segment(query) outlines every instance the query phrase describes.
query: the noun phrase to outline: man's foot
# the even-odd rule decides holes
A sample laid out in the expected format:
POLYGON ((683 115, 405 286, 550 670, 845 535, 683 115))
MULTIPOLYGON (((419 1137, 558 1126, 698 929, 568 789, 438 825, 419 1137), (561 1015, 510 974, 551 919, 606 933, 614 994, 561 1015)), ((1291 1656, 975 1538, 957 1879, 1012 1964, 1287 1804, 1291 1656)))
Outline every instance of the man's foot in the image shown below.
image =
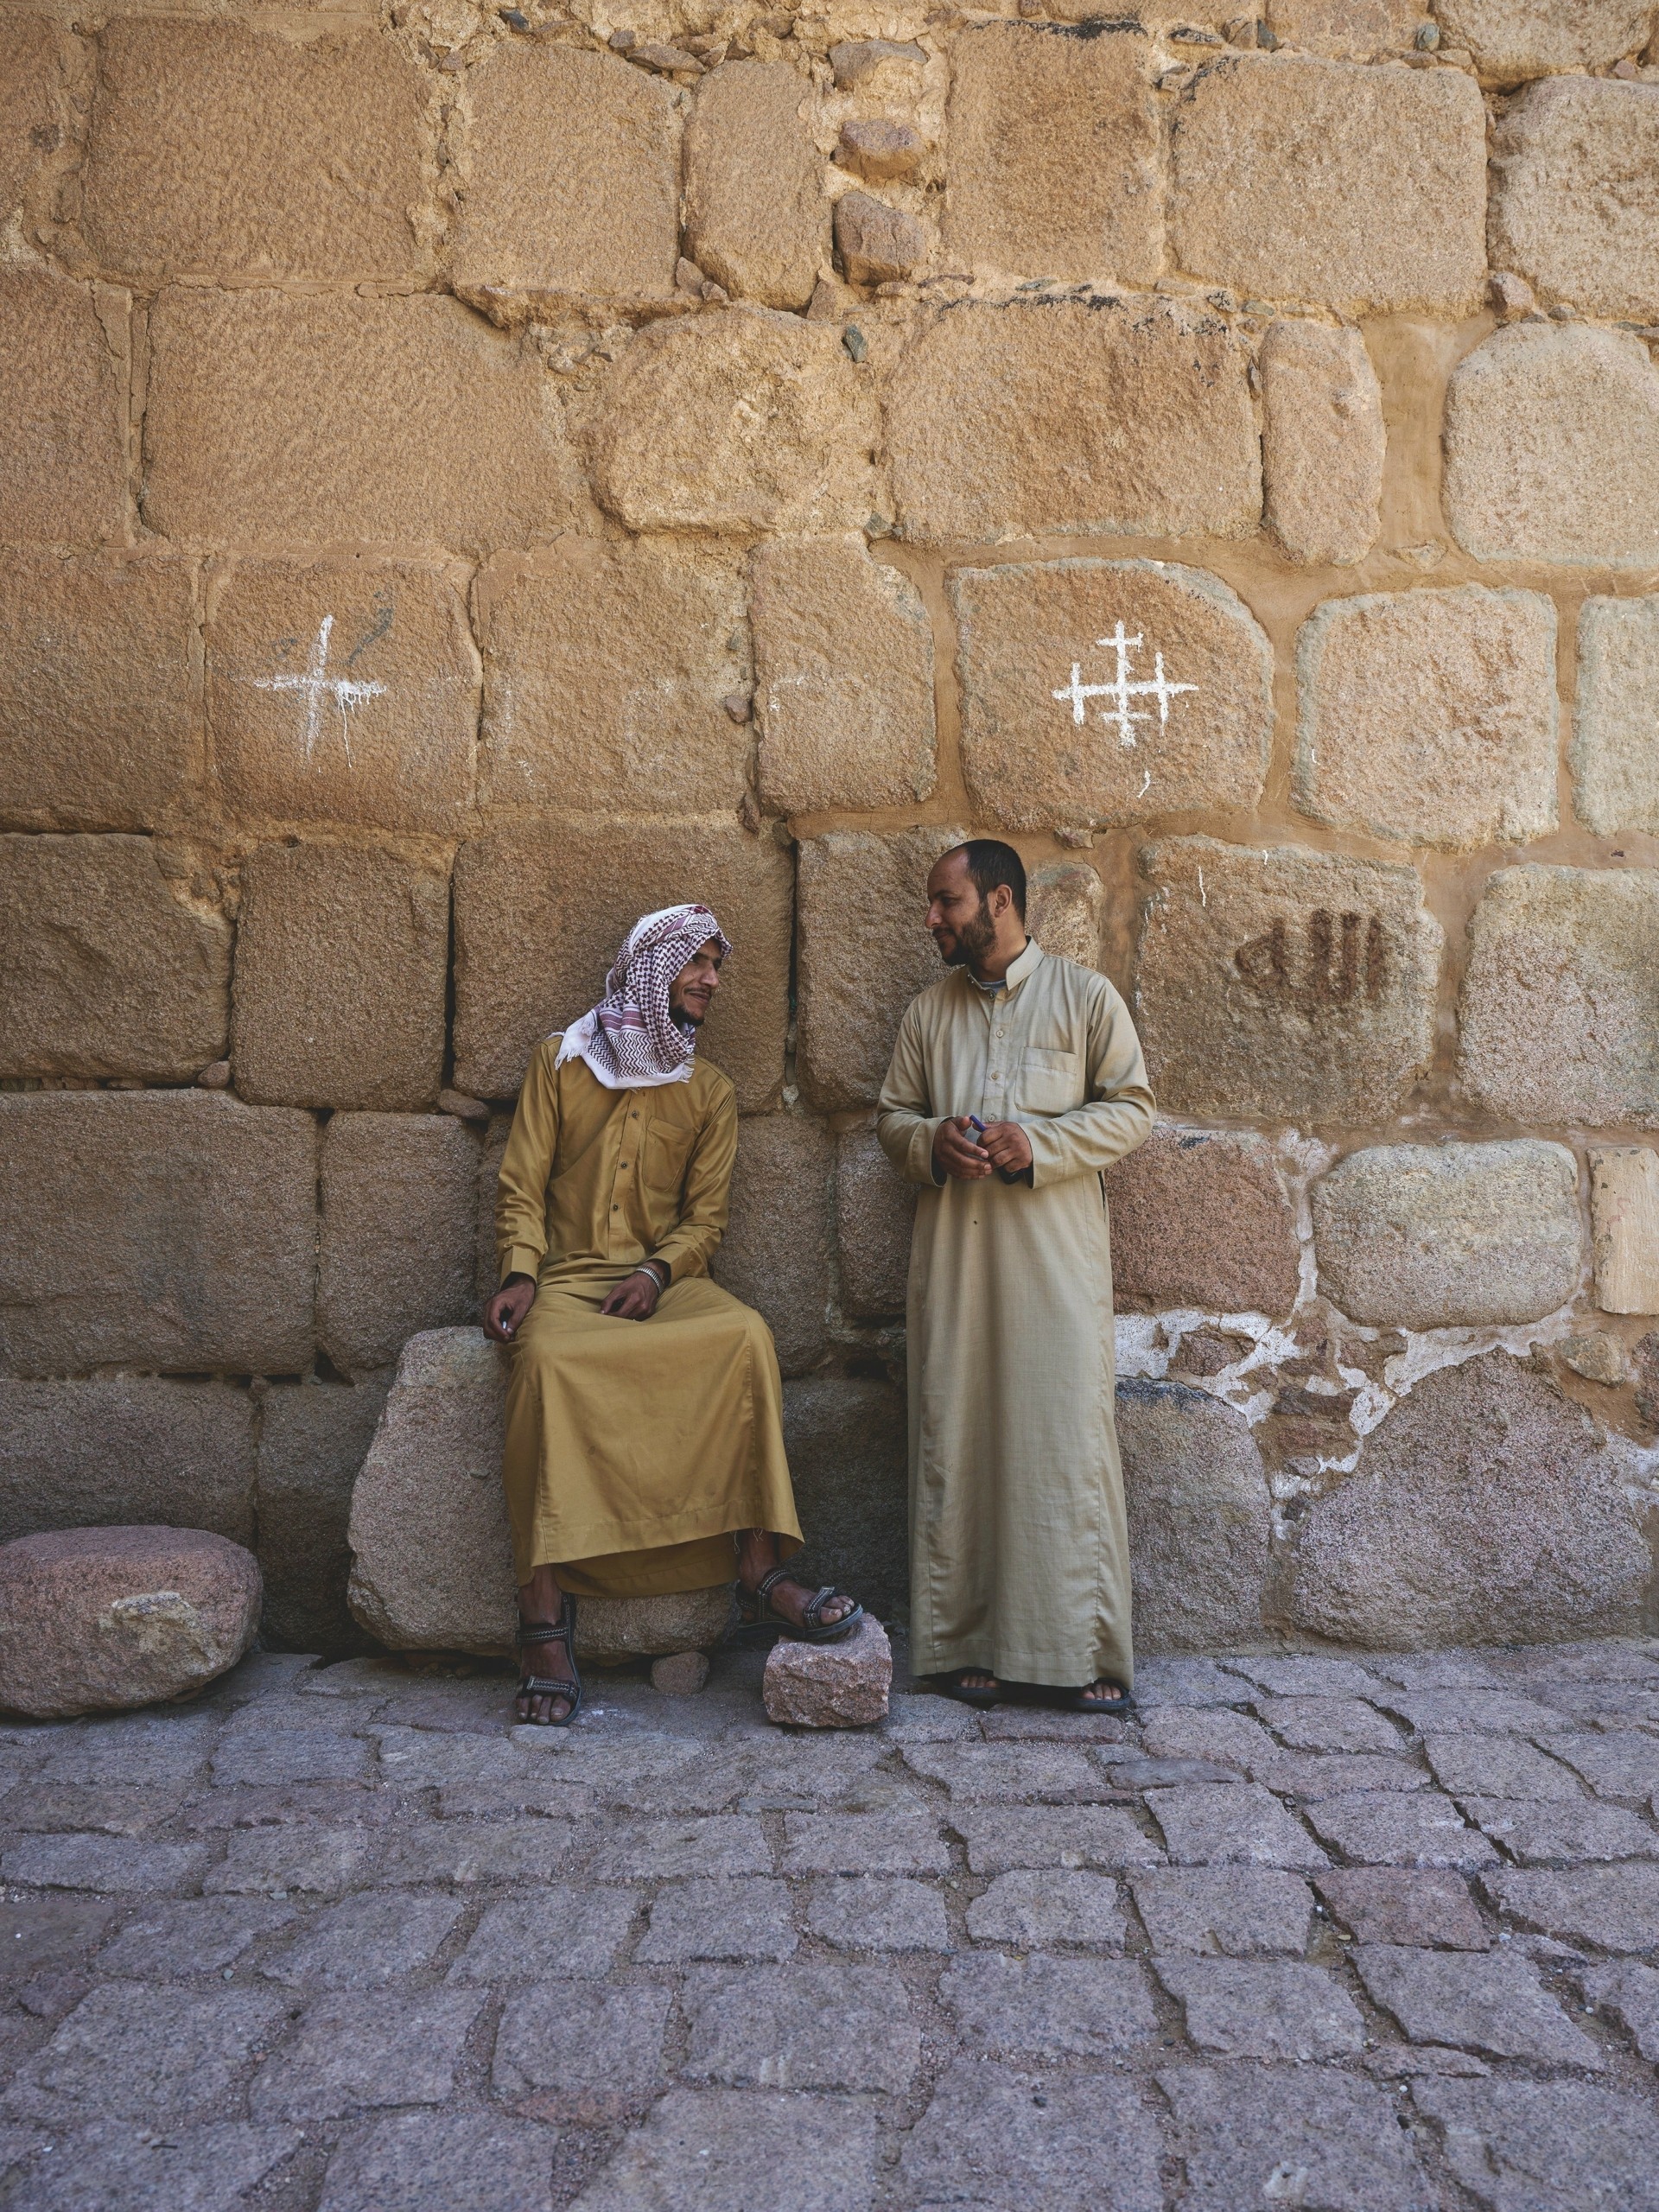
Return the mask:
MULTIPOLYGON (((520 1643, 521 1684, 514 1703, 518 1722, 556 1726, 568 1719, 575 1708, 577 1694, 575 1671, 568 1649, 563 1642, 550 1640, 520 1643), (569 1682, 571 1689, 568 1697, 550 1690, 531 1690, 524 1685, 531 1677, 542 1681, 569 1682)), ((525 1620, 521 1624, 527 1628, 552 1624, 525 1620)))
POLYGON ((1109 1712, 1123 1708, 1129 1701, 1121 1685, 1106 1678, 1098 1678, 1084 1688, 1081 1695, 1083 1709, 1109 1712))
POLYGON ((995 1675, 982 1669, 959 1669, 939 1679, 945 1694, 978 1709, 988 1709, 999 1702, 1003 1686, 995 1675))
MULTIPOLYGON (((766 1596, 773 1609, 797 1628, 807 1627, 806 1610, 817 1593, 793 1579, 785 1579, 772 1584, 766 1596)), ((836 1591, 825 1599, 814 1624, 829 1628, 845 1619, 855 1608, 856 1601, 845 1592, 836 1591)), ((756 1574, 752 1580, 740 1575, 740 1582, 746 1596, 754 1597, 761 1575, 756 1574)))

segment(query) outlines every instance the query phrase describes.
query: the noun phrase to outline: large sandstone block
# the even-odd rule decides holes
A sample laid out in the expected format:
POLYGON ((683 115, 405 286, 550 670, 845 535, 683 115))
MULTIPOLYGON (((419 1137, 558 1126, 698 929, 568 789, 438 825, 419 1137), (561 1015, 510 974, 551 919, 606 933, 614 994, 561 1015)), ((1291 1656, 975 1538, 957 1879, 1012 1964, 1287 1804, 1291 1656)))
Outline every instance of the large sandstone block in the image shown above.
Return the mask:
POLYGON ((184 1092, 0 1095, 0 1370, 36 1376, 116 1365, 195 1373, 287 1373, 311 1365, 315 1230, 316 1134, 308 1115, 245 1107, 220 1093, 184 1092))
POLYGON ((747 680, 741 581, 729 563, 668 545, 569 537, 543 554, 498 563, 484 574, 478 594, 485 661, 485 714, 480 775, 486 806, 654 815, 734 809, 744 791, 750 733, 735 726, 722 702, 747 680))
POLYGON ((1622 1464, 1602 1446, 1588 1417, 1529 1366, 1497 1352, 1422 1380, 1363 1442, 1357 1471, 1308 1507, 1296 1541, 1291 1611, 1297 1626, 1325 1637, 1384 1649, 1429 1649, 1446 1644, 1540 1642, 1640 1632, 1654 1575, 1648 1540, 1620 1479, 1622 1464))
POLYGON ((926 611, 915 588, 900 571, 869 558, 861 536, 850 534, 772 541, 758 547, 753 566, 751 611, 754 636, 760 791, 766 805, 788 816, 834 809, 901 806, 930 797, 936 783, 933 644, 926 611))
POLYGON ((69 116, 67 40, 59 25, 42 14, 9 11, 0 28, 0 222, 8 219, 23 202, 67 136, 69 116))
POLYGON ((903 1389, 885 1381, 823 1375, 785 1384, 784 1431, 797 1507, 806 1544, 801 1557, 803 1575, 844 1587, 879 1617, 908 1606, 907 1424, 903 1389))
POLYGON ((734 949, 699 1046, 734 1082, 741 1111, 761 1111, 775 1104, 781 1090, 788 1010, 793 882, 790 857, 767 837, 750 836, 730 818, 654 823, 648 829, 591 822, 556 823, 533 836, 504 834, 462 846, 455 868, 454 1083, 459 1090, 487 1099, 514 1096, 534 1046, 594 1003, 617 949, 639 915, 672 903, 694 899, 711 906, 734 949))
POLYGON ((1300 1284, 1300 1249, 1293 1208, 1274 1170, 1272 1149, 1260 1136, 1177 1128, 1164 1122, 1138 1150, 1105 1171, 1111 1230, 1113 1286, 1116 1299, 1160 1308, 1194 1307, 1219 1313, 1255 1312, 1281 1319, 1295 1303, 1300 1284))
POLYGON ((669 85, 615 56, 571 46, 508 40, 495 45, 465 78, 469 111, 460 211, 449 264, 462 293, 520 292, 539 299, 563 295, 658 300, 671 296, 678 245, 679 125, 669 85))
POLYGON ((1116 22, 1076 28, 1011 22, 982 24, 960 33, 952 43, 949 112, 950 172, 944 230, 952 264, 1001 274, 1071 279, 1116 278, 1125 284, 1148 288, 1163 266, 1158 121, 1150 81, 1151 41, 1139 27, 1116 22))
POLYGON ((1243 343, 1223 321, 1168 300, 1034 302, 1027 298, 1004 302, 968 302, 925 318, 887 379, 886 440, 901 536, 921 542, 992 542, 1034 534, 1243 536, 1255 529, 1261 512, 1260 454, 1243 343))
POLYGON ((168 880, 152 841, 139 836, 0 836, 0 1071, 9 1076, 133 1077, 159 1082, 191 1080, 202 1067, 223 1055, 227 1026, 232 931, 220 915, 191 902, 186 887, 168 880))
POLYGON ((1297 651, 1300 716, 1293 786, 1297 807, 1317 821, 1387 840, 1457 849, 1490 842, 1520 843, 1557 827, 1556 609, 1542 594, 1467 586, 1327 601, 1301 627, 1297 651))
POLYGON ((127 295, 62 279, 31 267, 0 270, 0 359, 6 363, 5 405, 0 411, 0 542, 104 543, 122 535, 126 511, 126 391, 130 349, 127 295))
POLYGON ((876 440, 875 409, 868 381, 855 367, 835 327, 748 307, 659 321, 638 334, 607 379, 593 442, 593 481, 600 502, 632 530, 699 530, 741 534, 829 530, 863 524, 874 501, 869 456, 876 440))
POLYGON ((1243 1416, 1203 1393, 1173 1383, 1132 1380, 1116 1386, 1116 1422, 1128 1520, 1136 1643, 1146 1654, 1258 1648, 1263 1640, 1262 1601, 1271 1541, 1272 1508, 1262 1459, 1243 1416))
POLYGON ((1597 1306, 1605 1313, 1659 1313, 1659 1152, 1649 1147, 1592 1147, 1589 1153, 1592 1236, 1597 1306))
POLYGON ((1364 1122, 1387 1120, 1431 1058, 1441 928, 1423 906, 1421 884, 1414 870, 1292 848, 1242 849, 1194 836, 1149 847, 1142 864, 1154 886, 1142 923, 1135 995, 1136 1020, 1161 1104, 1168 1111, 1364 1122))
POLYGON ((847 1313, 861 1319, 891 1319, 906 1311, 909 1261, 917 1190, 893 1168, 869 1124, 861 1124, 843 1129, 837 1139, 836 1211, 841 1304, 847 1313))
POLYGON ((15 550, 0 556, 0 661, 7 674, 0 696, 0 819, 19 829, 129 829, 152 828, 181 807, 198 769, 192 564, 168 557, 84 556, 15 550))
POLYGON ((418 1109, 435 1103, 443 1067, 449 889, 445 872, 381 850, 298 843, 259 848, 245 864, 233 986, 232 1054, 237 1085, 244 1096, 257 1103, 418 1109))
POLYGON ((901 1015, 912 996, 943 973, 938 951, 925 928, 925 880, 936 858, 963 839, 961 830, 922 829, 891 836, 837 831, 803 842, 799 853, 798 1047, 802 1085, 811 1103, 825 1111, 871 1106, 880 1091, 901 1015))
POLYGON ((207 717, 214 772, 225 802, 240 822, 338 822, 441 835, 455 831, 471 810, 480 671, 467 614, 465 574, 424 563, 328 560, 309 563, 244 561, 214 584, 206 629, 207 717))
POLYGON ((834 1139, 823 1123, 802 1114, 774 1114, 742 1118, 732 1187, 730 1223, 709 1272, 728 1291, 760 1312, 772 1332, 782 1371, 787 1376, 817 1366, 825 1350, 830 1281, 834 1139))
POLYGON ((1446 512, 1458 542, 1478 560, 1586 563, 1615 567, 1646 567, 1659 562, 1659 374, 1640 340, 1626 333, 1584 326, 1523 321, 1501 328, 1459 364, 1448 386, 1445 431, 1446 512))
POLYGON ((1380 386, 1360 332, 1281 316, 1271 323, 1262 342, 1261 359, 1264 411, 1263 460, 1267 522, 1289 557, 1301 565, 1351 564, 1363 557, 1376 537, 1386 442, 1380 386))
POLYGON ((801 111, 811 95, 811 80, 788 63, 736 60, 715 68, 700 85, 685 137, 685 225, 688 252, 704 270, 730 293, 780 310, 804 308, 811 297, 820 267, 830 257, 830 215, 823 188, 824 164, 801 111))
POLYGON ((1109 907, 1105 887, 1096 868, 1082 861, 1050 863, 1027 874, 1027 931, 1047 953, 1074 961, 1077 965, 1097 969, 1103 967, 1103 937, 1109 907))
POLYGON ((1182 268, 1256 294, 1324 302, 1351 312, 1418 310, 1453 315, 1474 312, 1484 289, 1485 116, 1477 86, 1462 72, 1351 64, 1288 54, 1233 56, 1202 71, 1175 110, 1170 218, 1173 249, 1182 268))
POLYGON ((252 1542, 254 1526, 255 1410, 249 1391, 216 1382, 180 1381, 149 1376, 113 1376, 82 1381, 0 1381, 0 1541, 44 1530, 134 1521, 212 1530, 240 1543, 252 1542))
POLYGON ((1629 600, 1593 596, 1583 602, 1578 632, 1578 679, 1571 760, 1574 780, 1574 809, 1580 821, 1598 836, 1610 836, 1626 830, 1659 834, 1659 596, 1629 600))
POLYGON ((1436 13, 1445 42, 1471 49, 1483 80, 1510 84, 1555 72, 1597 68, 1640 50, 1654 29, 1651 0, 1579 0, 1564 8, 1558 0, 1437 0, 1436 13))
POLYGON ((352 1492, 386 1398, 386 1384, 371 1381, 351 1387, 310 1382, 268 1392, 261 1408, 257 1479, 259 1560, 265 1586, 264 1635, 279 1647, 338 1657, 365 1649, 368 1640, 346 1608, 346 1593, 350 1565, 347 1530, 352 1492))
POLYGON ((1351 1154, 1317 1182, 1313 1193, 1313 1222, 1321 1293, 1353 1320, 1387 1328, 1427 1329, 1512 1325, 1538 1319, 1571 1301, 1578 1287, 1584 1257, 1576 1160, 1567 1147, 1532 1138, 1495 1143, 1406 1144, 1370 1147, 1351 1154))
POLYGON ((1488 226, 1491 264, 1524 276, 1544 301, 1567 302, 1592 315, 1653 321, 1659 316, 1659 86, 1586 78, 1560 78, 1535 85, 1512 106, 1499 126, 1493 144, 1493 192, 1488 226))
POLYGON ((152 308, 144 450, 143 519, 165 537, 262 546, 340 540, 466 550, 543 542, 556 536, 570 509, 569 467, 556 395, 529 341, 496 332, 458 301, 432 293, 385 298, 169 287, 152 308))
POLYGON ((415 276, 429 266, 435 213, 437 121, 433 82, 409 54, 376 29, 305 43, 231 22, 196 23, 141 17, 111 22, 101 34, 82 187, 81 227, 99 267, 149 287, 177 276, 356 280, 415 276))
POLYGON ((1225 585, 1203 571, 1154 562, 1066 561, 957 570, 950 586, 957 619, 963 767, 975 812, 1010 828, 1097 827, 1205 807, 1249 811, 1260 796, 1268 766, 1272 726, 1273 649, 1248 609, 1225 585))
POLYGON ((478 1141, 464 1123, 448 1114, 336 1113, 325 1128, 321 1146, 321 1223, 317 1319, 318 1343, 334 1365, 348 1376, 391 1365, 409 1338, 423 1331, 465 1322, 473 1314, 478 1141))

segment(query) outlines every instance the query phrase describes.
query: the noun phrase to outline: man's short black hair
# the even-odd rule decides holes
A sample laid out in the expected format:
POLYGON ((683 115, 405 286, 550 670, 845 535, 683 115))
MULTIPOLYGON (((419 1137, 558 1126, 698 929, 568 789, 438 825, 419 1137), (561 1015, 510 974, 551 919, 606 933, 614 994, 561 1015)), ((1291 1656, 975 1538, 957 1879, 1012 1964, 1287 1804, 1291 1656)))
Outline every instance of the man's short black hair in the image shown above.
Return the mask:
POLYGON ((968 874, 983 898, 996 886, 1006 886, 1012 893, 1014 906, 1022 922, 1026 918, 1027 874, 1018 852, 1005 842, 991 839, 974 839, 950 849, 943 857, 963 856, 968 874))

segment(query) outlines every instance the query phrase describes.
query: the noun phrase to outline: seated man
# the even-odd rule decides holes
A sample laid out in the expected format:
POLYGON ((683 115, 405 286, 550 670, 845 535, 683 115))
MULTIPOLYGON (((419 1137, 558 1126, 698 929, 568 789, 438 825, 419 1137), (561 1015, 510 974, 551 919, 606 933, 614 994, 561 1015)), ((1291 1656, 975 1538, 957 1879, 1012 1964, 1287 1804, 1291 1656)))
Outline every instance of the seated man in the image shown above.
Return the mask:
POLYGON ((830 1587, 813 1592, 787 1576, 780 1562, 801 1546, 781 1430, 781 1380, 771 1334, 760 1317, 709 1280, 706 1268, 724 1230, 738 1132, 734 1085, 694 1050, 730 946, 707 906, 684 904, 646 915, 629 932, 598 1005, 532 1055, 499 1174, 496 1221, 501 1286, 485 1308, 487 1332, 512 1345, 504 1459, 521 1620, 520 1719, 559 1726, 574 1719, 583 1694, 572 1650, 577 1595, 652 1595, 715 1586, 731 1580, 734 1551, 746 1622, 817 1643, 850 1633, 862 1608, 830 1587))

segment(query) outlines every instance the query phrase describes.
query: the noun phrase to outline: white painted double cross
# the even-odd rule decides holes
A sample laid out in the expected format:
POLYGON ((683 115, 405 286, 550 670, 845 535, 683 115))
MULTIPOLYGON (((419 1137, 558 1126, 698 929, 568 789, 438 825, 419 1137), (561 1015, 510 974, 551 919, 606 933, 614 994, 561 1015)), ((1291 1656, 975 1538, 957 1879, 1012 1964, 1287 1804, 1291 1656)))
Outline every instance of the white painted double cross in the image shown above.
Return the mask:
POLYGON ((306 701, 305 755, 311 760, 319 734, 323 696, 332 696, 340 715, 341 741, 348 766, 353 765, 350 734, 350 712, 385 692, 386 686, 379 681, 327 676, 327 666, 334 616, 323 617, 305 673, 280 672, 269 678, 254 678, 254 687, 277 692, 299 692, 306 701))
POLYGON ((1055 700, 1071 704, 1074 724, 1081 727, 1086 720, 1086 702, 1097 698, 1113 702, 1100 711, 1100 719, 1108 725, 1116 724, 1121 746, 1133 748, 1136 743, 1134 724, 1151 721, 1151 711, 1131 707, 1130 700, 1140 697, 1156 698, 1159 726, 1167 725, 1170 699, 1179 693, 1197 691, 1197 685, 1171 681, 1166 677, 1161 651, 1154 652, 1154 676, 1150 679, 1134 679, 1129 674, 1131 652, 1142 647, 1141 635, 1128 636, 1120 619, 1111 636, 1096 640, 1098 646, 1116 651, 1116 670, 1111 682, 1097 684, 1084 683, 1079 663, 1072 663, 1070 684, 1052 692, 1055 700))

